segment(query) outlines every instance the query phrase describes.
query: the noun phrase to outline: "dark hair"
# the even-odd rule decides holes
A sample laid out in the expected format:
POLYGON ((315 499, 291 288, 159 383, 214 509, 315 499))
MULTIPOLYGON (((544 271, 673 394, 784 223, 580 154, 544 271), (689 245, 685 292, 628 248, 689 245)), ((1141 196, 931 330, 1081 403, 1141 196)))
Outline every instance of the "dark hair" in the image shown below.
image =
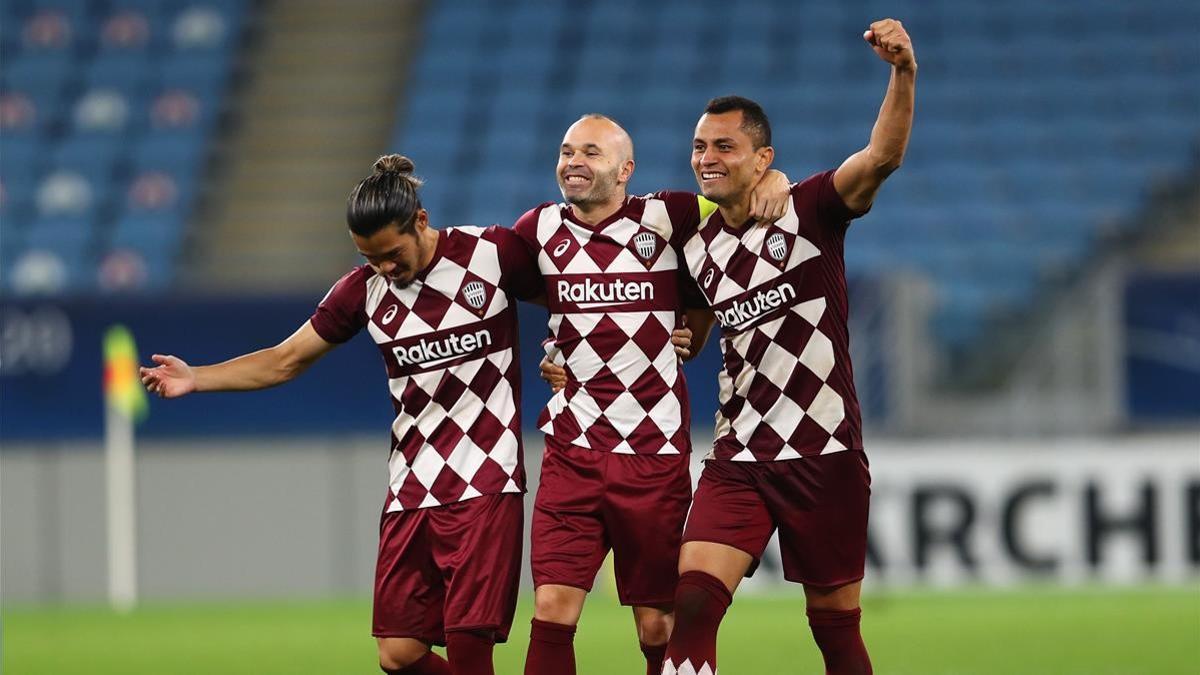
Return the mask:
POLYGON ((754 101, 744 97, 734 95, 712 98, 707 104, 704 113, 709 114, 721 114, 734 111, 742 111, 743 119, 741 129, 751 138, 755 149, 770 146, 772 141, 770 123, 762 107, 754 101))
POLYGON ((409 158, 397 154, 383 155, 374 164, 374 174, 361 181, 352 191, 347 201, 347 223, 351 231, 358 236, 369 237, 391 224, 397 225, 403 233, 410 233, 414 227, 417 213, 422 207, 417 192, 423 181, 411 174, 416 166, 409 158))

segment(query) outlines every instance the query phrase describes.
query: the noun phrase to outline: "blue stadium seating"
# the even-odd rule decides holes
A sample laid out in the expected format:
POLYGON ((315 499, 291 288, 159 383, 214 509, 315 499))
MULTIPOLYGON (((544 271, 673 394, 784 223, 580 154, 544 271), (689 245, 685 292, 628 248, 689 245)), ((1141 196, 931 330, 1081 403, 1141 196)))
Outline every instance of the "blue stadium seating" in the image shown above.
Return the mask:
POLYGON ((430 181, 423 194, 436 219, 485 223, 510 217, 520 194, 556 198, 548 151, 578 114, 601 111, 619 119, 635 138, 637 162, 631 192, 694 186, 687 160, 691 128, 707 97, 737 92, 760 100, 773 120, 778 166, 796 178, 835 165, 867 142, 888 74, 859 36, 870 21, 886 15, 901 18, 914 36, 921 65, 915 128, 906 165, 882 192, 872 213, 852 228, 846 251, 848 270, 857 275, 884 275, 910 268, 930 277, 942 299, 931 328, 948 347, 962 347, 982 334, 987 321, 1031 303, 1047 273, 1080 266, 1106 237, 1126 228, 1158 182, 1196 167, 1200 137, 1200 69, 1191 34, 1200 22, 1200 5, 1180 0, 1079 0, 990 3, 949 0, 870 0, 860 3, 830 3, 817 0, 753 0, 733 6, 717 0, 666 0, 651 6, 631 0, 575 5, 524 0, 482 6, 468 0, 444 0, 429 7, 423 48, 399 114, 393 145, 413 158, 430 181))
POLYGON ((13 265, 29 251, 46 251, 57 256, 68 272, 66 292, 96 292, 99 264, 113 244, 138 252, 149 271, 145 288, 163 288, 174 279, 177 255, 197 189, 197 184, 231 70, 245 11, 244 0, 28 0, 0 5, 0 93, 31 102, 32 122, 0 130, 0 181, 4 188, 0 258, 4 290, 14 290, 13 265), (37 197, 50 173, 65 169, 79 174, 91 191, 82 214, 73 205, 61 214, 40 213, 37 197), (225 30, 195 31, 182 43, 177 28, 182 16, 191 11, 216 12, 225 30), (168 89, 180 89, 195 98, 194 119, 186 109, 153 112, 158 96, 168 89), (130 191, 138 177, 156 171, 167 175, 135 198, 130 191), (79 103, 96 91, 113 95, 82 118, 79 103), (125 32, 105 33, 109 20, 127 11, 125 32), (158 229, 134 230, 129 224, 154 219, 158 229), (148 29, 141 40, 138 26, 148 29))

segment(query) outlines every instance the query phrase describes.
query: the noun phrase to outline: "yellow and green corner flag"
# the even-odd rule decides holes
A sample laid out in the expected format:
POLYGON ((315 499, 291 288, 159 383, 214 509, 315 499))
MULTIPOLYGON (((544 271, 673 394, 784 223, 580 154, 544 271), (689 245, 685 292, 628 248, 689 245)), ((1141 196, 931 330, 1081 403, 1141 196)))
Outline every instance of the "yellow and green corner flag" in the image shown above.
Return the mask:
POLYGON ((131 420, 140 421, 144 419, 148 411, 147 394, 141 383, 138 371, 139 363, 135 342, 129 330, 121 325, 114 325, 107 330, 103 339, 104 373, 104 389, 106 404, 125 415, 131 420))

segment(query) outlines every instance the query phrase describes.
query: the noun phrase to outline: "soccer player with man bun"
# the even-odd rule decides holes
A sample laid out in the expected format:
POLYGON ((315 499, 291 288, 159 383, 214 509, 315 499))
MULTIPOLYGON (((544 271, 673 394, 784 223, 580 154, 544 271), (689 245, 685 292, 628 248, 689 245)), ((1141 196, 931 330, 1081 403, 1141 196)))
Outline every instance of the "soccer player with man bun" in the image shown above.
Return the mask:
POLYGON ((872 24, 863 37, 893 72, 868 145, 838 167, 795 184, 787 213, 769 228, 752 227, 748 221, 750 190, 773 161, 769 122, 758 104, 736 96, 711 100, 696 127, 691 164, 704 196, 720 206, 683 245, 685 264, 722 325, 723 370, 719 375, 719 408, 713 448, 700 479, 686 527, 674 603, 676 621, 662 672, 666 675, 715 675, 717 630, 741 578, 753 570, 773 532, 778 528, 785 579, 804 584, 810 628, 824 658, 827 674, 870 674, 871 664, 859 631, 861 581, 864 575, 870 481, 849 354, 847 290, 842 250, 849 221, 866 213, 883 181, 900 166, 911 131, 917 65, 909 37, 898 20, 886 19, 872 24))
POLYGON ((330 350, 366 329, 383 354, 395 416, 389 461, 389 488, 382 513, 374 598, 373 635, 377 638, 380 666, 385 672, 409 675, 486 675, 493 672, 493 644, 505 641, 514 615, 519 583, 525 483, 520 428, 520 388, 515 300, 540 296, 542 282, 523 242, 508 228, 453 227, 435 230, 420 202, 412 161, 390 154, 376 161, 374 174, 360 182, 348 199, 347 218, 352 239, 367 262, 338 280, 303 327, 279 345, 211 366, 192 367, 176 357, 155 355, 156 368, 141 368, 142 381, 151 392, 170 399, 193 392, 255 390, 292 380, 330 350), (448 662, 429 649, 431 644, 447 645, 448 662))
MULTIPOLYGON (((513 228, 529 245, 543 274, 550 317, 550 349, 565 365, 567 383, 549 402, 538 423, 547 439, 531 529, 531 561, 535 592, 535 607, 525 671, 527 675, 568 675, 575 672, 573 637, 587 594, 608 550, 613 551, 619 601, 633 608, 639 641, 650 673, 659 673, 671 625, 671 605, 682 529, 691 495, 689 410, 686 385, 678 359, 686 339, 672 334, 681 327, 690 279, 681 269, 678 247, 712 205, 686 192, 661 192, 641 197, 627 197, 626 187, 634 169, 633 145, 627 133, 609 117, 590 113, 569 127, 560 146, 557 176, 565 204, 541 204, 521 217, 513 228)), ((788 200, 787 178, 776 172, 765 183, 759 215, 766 219, 783 210, 788 200)))

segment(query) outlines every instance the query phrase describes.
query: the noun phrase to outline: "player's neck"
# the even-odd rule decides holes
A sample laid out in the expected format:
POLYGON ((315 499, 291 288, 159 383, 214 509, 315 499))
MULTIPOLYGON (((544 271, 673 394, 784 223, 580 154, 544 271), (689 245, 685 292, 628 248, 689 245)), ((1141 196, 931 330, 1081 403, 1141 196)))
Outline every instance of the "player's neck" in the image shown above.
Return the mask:
POLYGON ((440 231, 432 227, 427 227, 422 234, 423 239, 422 242, 421 259, 419 261, 420 269, 424 270, 431 264, 435 255, 440 236, 440 231))
POLYGON ((726 225, 733 228, 740 228, 749 217, 750 212, 750 208, 748 200, 742 200, 735 203, 726 205, 718 205, 719 211, 726 225))
POLYGON ((580 221, 589 225, 597 225, 613 216, 623 207, 626 198, 623 193, 603 202, 583 205, 579 204, 571 204, 570 208, 573 216, 580 221))

